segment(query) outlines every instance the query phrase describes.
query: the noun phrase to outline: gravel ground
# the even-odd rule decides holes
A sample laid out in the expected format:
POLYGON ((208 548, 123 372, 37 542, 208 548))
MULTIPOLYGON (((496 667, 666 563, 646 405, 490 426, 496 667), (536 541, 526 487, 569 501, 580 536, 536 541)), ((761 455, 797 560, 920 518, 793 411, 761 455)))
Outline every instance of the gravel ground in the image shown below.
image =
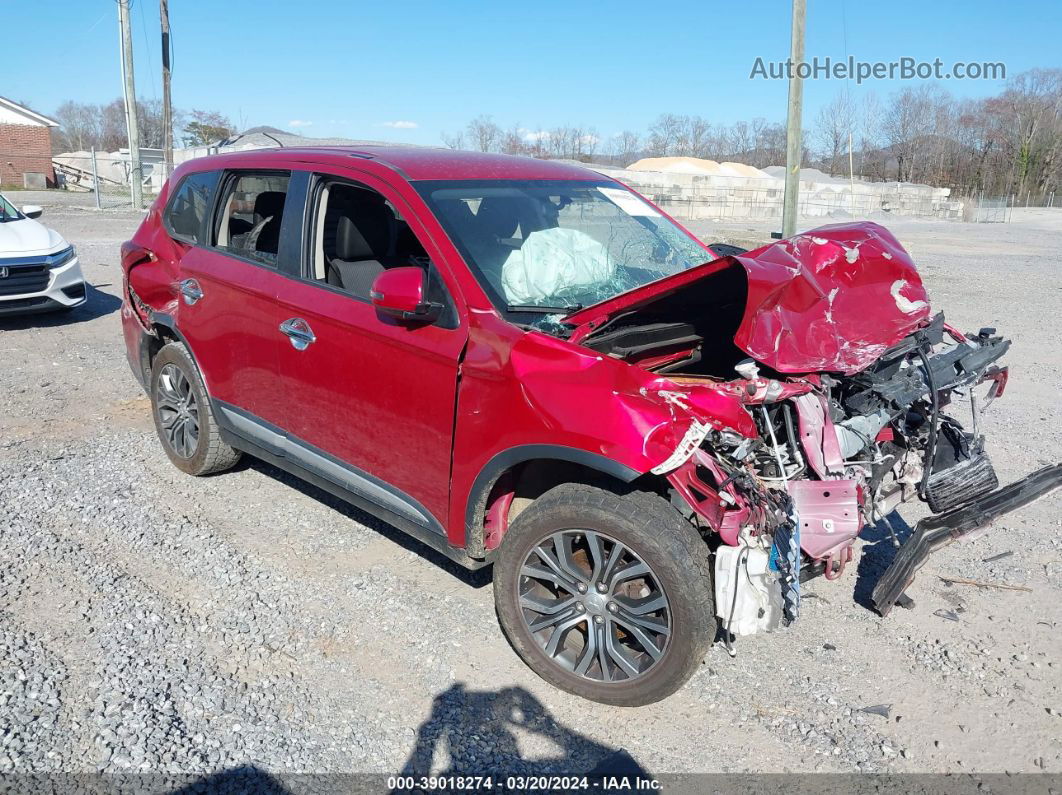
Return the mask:
MULTIPOLYGON (((273 774, 298 772, 585 771, 624 752, 648 773, 820 771, 959 772, 1062 771, 1062 525, 1057 494, 1010 516, 983 535, 934 555, 910 591, 918 606, 880 619, 861 605, 893 551, 882 531, 868 530, 859 560, 840 581, 809 583, 803 619, 791 630, 740 640, 736 659, 715 648, 688 686, 664 703, 630 711, 591 704, 549 688, 520 663, 495 626, 488 575, 464 573, 384 524, 262 463, 249 461, 233 472, 202 479, 185 477, 168 463, 153 434, 147 401, 127 370, 120 331, 118 245, 136 228, 136 213, 78 208, 92 199, 20 192, 18 201, 45 204, 47 221, 77 245, 92 289, 88 305, 68 315, 0 320, 0 771, 144 771, 205 774, 250 767, 273 774), (947 585, 936 574, 1025 586, 1029 592, 947 585)), ((985 427, 1001 480, 1011 480, 1059 458, 1062 355, 1059 326, 1062 211, 1016 211, 1009 225, 965 225, 899 219, 891 226, 920 264, 936 305, 961 327, 997 326, 1013 338, 1011 383, 985 427)), ((706 239, 765 239, 768 225, 697 223, 706 239)))

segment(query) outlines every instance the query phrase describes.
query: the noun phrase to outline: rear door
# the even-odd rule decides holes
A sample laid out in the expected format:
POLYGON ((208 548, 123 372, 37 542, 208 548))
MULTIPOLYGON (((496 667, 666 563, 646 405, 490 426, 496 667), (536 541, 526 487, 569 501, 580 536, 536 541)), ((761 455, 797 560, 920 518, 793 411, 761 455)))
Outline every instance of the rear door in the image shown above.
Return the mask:
POLYGON ((278 345, 284 339, 278 332, 277 288, 284 278, 277 272, 284 213, 302 211, 288 206, 289 173, 285 171, 230 171, 223 173, 205 237, 206 246, 192 246, 181 259, 179 270, 177 325, 190 347, 213 399, 217 400, 228 424, 240 429, 241 421, 260 419, 277 425, 281 419, 276 386, 278 345))
POLYGON ((309 190, 303 272, 289 280, 278 295, 282 320, 302 325, 313 340, 292 338, 279 345, 278 367, 289 414, 284 426, 290 430, 289 455, 318 472, 366 496, 417 525, 442 534, 447 515, 458 368, 468 327, 453 297, 457 294, 437 265, 440 254, 409 208, 386 183, 366 175, 357 182, 316 174, 309 190), (331 265, 339 254, 360 259, 354 267, 378 268, 417 265, 431 275, 431 298, 448 304, 443 316, 436 324, 406 325, 376 312, 363 286, 344 290, 331 265), (357 230, 357 234, 339 231, 345 216, 357 230), (358 237, 358 246, 344 246, 343 237, 358 237))

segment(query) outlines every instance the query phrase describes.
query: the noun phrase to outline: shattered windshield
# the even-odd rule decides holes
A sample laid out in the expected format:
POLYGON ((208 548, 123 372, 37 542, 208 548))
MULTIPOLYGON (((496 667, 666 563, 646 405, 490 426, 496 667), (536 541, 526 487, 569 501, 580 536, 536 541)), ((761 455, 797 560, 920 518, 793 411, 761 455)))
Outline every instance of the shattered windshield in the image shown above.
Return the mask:
POLYGON ((527 320, 523 315, 566 313, 605 300, 628 290, 700 264, 713 257, 704 247, 638 196, 614 182, 489 180, 452 182, 432 181, 417 186, 497 307, 509 318, 527 320))

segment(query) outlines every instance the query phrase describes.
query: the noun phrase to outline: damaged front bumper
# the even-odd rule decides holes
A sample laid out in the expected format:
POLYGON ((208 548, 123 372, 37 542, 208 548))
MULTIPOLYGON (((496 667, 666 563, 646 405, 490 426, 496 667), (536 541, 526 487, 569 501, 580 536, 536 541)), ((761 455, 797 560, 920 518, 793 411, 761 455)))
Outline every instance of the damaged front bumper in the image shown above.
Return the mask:
POLYGON ((913 533, 900 549, 892 564, 879 580, 872 593, 871 601, 881 616, 886 616, 900 598, 930 554, 940 548, 989 524, 1000 516, 1035 501, 1062 485, 1062 463, 1048 466, 963 506, 944 513, 928 517, 918 522, 913 533))

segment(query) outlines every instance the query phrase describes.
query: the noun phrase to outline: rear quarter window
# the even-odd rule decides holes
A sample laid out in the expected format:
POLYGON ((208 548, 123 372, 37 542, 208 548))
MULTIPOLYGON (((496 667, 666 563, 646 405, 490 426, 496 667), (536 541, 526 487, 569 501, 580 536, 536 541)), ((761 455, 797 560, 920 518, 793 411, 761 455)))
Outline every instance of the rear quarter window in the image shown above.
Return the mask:
POLYGON ((164 222, 167 229, 173 237, 195 244, 202 243, 205 216, 209 210, 220 175, 218 171, 192 173, 182 180, 170 201, 164 215, 164 222))
POLYGON ((280 235, 290 176, 289 172, 267 173, 234 172, 231 178, 225 180, 212 244, 219 250, 276 268, 279 251, 280 235))

